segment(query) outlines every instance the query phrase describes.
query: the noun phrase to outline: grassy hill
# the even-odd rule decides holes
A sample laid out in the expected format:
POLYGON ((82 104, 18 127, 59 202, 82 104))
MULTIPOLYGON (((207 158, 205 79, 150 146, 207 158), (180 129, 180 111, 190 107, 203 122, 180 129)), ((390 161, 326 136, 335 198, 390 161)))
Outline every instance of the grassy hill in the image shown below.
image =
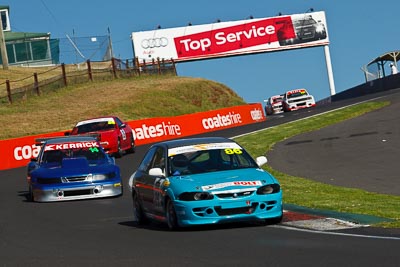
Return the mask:
MULTIPOLYGON (((222 84, 200 78, 179 77, 166 75, 160 76, 159 75, 117 79, 112 81, 90 82, 83 84, 62 88, 52 93, 43 94, 10 104, 0 104, 0 122, 2 126, 0 133, 0 139, 4 139, 70 129, 77 121, 91 117, 107 115, 115 115, 124 120, 133 120, 153 117, 172 116, 222 108, 232 106, 246 104, 244 100, 229 88, 222 84)), ((10 70, 0 70, 0 82, 9 79, 18 80, 33 74, 33 69, 15 68, 10 70), (11 74, 11 78, 6 76, 11 74)))

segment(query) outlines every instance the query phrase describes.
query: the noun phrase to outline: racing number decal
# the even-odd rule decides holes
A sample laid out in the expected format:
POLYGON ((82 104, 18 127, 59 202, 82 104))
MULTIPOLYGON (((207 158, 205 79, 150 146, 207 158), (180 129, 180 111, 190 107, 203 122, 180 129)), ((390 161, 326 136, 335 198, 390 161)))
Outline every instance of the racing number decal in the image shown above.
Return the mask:
POLYGON ((242 154, 242 150, 237 148, 234 149, 228 148, 226 150, 225 148, 225 153, 228 155, 238 154, 242 154))
POLYGON ((126 140, 126 134, 124 129, 120 129, 120 130, 122 137, 123 140, 126 140))
POLYGON ((98 153, 99 151, 100 150, 96 147, 90 147, 89 150, 93 153, 98 153))

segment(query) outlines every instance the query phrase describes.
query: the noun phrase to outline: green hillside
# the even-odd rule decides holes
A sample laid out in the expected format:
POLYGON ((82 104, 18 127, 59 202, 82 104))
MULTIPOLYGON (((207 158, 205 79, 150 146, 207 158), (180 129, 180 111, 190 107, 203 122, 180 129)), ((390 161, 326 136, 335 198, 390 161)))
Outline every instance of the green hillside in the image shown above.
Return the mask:
MULTIPOLYGON (((134 120, 154 117, 173 116, 210 110, 233 106, 246 104, 244 100, 228 87, 222 84, 199 78, 179 77, 172 75, 154 75, 117 79, 110 81, 89 82, 84 84, 65 87, 53 92, 31 97, 11 104, 5 103, 0 103, 0 122, 2 126, 0 134, 0 139, 5 139, 30 135, 70 129, 77 121, 91 117, 107 115, 115 115, 124 120, 134 120)), ((4 78, 5 74, 0 69, 0 77, 4 78)), ((13 79, 18 79, 14 74, 13 79)))

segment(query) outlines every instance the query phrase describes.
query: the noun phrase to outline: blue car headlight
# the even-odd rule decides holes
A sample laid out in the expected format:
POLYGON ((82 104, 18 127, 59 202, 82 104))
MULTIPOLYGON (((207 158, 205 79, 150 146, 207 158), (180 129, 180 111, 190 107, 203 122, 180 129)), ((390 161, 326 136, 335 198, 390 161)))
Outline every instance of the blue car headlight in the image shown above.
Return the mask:
POLYGON ((210 200, 214 198, 214 195, 207 192, 187 192, 180 194, 178 197, 179 200, 186 201, 191 201, 206 200, 210 200))
POLYGON ((92 181, 101 181, 114 178, 115 176, 116 178, 116 173, 114 172, 110 172, 112 173, 102 174, 93 174, 92 177, 92 181))
POLYGON ((56 178, 43 178, 39 177, 35 179, 31 179, 33 180, 31 181, 35 181, 39 184, 58 184, 62 182, 61 180, 62 179, 58 177, 56 178))
POLYGON ((270 185, 265 185, 257 189, 257 194, 259 195, 263 195, 276 193, 280 192, 280 185, 278 184, 268 184, 270 185))

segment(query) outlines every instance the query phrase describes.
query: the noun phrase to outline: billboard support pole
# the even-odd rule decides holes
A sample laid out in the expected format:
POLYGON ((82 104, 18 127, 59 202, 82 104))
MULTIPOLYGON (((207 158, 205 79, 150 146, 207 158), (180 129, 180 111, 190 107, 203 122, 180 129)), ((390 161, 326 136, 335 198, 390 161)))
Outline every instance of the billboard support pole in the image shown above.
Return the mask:
POLYGON ((8 70, 9 64, 8 57, 7 53, 5 40, 3 27, 2 18, 0 15, 0 44, 1 56, 3 68, 4 70, 8 70))
POLYGON ((335 90, 335 86, 334 81, 332 67, 330 55, 329 46, 327 45, 324 46, 325 57, 327 69, 328 76, 330 88, 330 95, 332 96, 336 94, 335 90))

